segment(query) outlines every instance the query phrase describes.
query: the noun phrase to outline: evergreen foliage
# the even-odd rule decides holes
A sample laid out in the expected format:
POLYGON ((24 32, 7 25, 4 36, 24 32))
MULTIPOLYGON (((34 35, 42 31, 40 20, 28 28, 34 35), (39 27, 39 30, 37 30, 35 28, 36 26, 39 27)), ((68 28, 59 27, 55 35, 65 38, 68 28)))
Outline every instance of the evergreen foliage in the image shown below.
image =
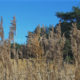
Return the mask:
POLYGON ((70 32, 72 28, 72 23, 76 22, 77 24, 77 28, 80 29, 80 8, 78 7, 74 7, 73 5, 72 10, 73 11, 67 12, 63 13, 65 12, 57 12, 56 15, 59 19, 60 17, 60 19, 62 22, 61 26, 61 30, 62 34, 65 33, 65 36, 67 40, 66 41, 63 52, 64 54, 63 55, 65 60, 69 61, 73 59, 73 54, 71 48, 71 43, 70 36, 70 32))

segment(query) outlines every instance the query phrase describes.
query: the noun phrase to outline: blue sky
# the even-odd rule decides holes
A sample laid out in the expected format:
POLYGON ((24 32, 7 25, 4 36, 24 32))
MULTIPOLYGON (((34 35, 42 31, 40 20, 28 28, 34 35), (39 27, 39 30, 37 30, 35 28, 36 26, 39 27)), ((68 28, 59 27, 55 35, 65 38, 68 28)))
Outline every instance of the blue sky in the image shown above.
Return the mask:
POLYGON ((59 12, 64 12, 72 10, 72 6, 80 6, 79 0, 22 0, 24 1, 20 0, 2 0, 2 1, 0 0, 0 16, 3 16, 3 24, 5 35, 5 39, 9 38, 8 37, 9 29, 10 25, 10 21, 11 21, 13 16, 16 16, 17 28, 16 34, 17 33, 15 37, 15 42, 22 44, 26 43, 26 39, 25 35, 26 36, 28 31, 33 31, 39 23, 42 27, 42 24, 49 26, 51 24, 56 25, 54 24, 58 23, 59 19, 55 16, 56 12, 61 11, 59 12))

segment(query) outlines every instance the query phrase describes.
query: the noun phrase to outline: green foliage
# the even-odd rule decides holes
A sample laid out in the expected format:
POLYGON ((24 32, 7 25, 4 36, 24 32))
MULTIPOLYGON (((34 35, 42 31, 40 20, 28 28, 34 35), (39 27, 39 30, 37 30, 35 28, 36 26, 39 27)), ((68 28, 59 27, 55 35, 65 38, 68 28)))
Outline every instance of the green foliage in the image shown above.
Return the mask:
MULTIPOLYGON (((16 50, 21 48, 22 45, 21 45, 17 43, 15 43, 15 46, 16 50)), ((14 44, 12 42, 11 47, 12 49, 14 44)))
POLYGON ((58 18, 61 18, 61 20, 66 21, 72 21, 76 18, 74 18, 74 13, 72 12, 65 12, 67 13, 61 12, 57 12, 56 15, 58 18))
POLYGON ((68 12, 63 13, 65 12, 57 12, 56 15, 57 17, 65 21, 71 21, 69 22, 73 21, 71 22, 77 21, 77 23, 80 19, 80 8, 78 7, 74 7, 73 6, 72 11, 68 12))
POLYGON ((75 22, 77 22, 78 28, 79 30, 80 28, 80 8, 78 7, 72 7, 72 11, 68 12, 63 13, 65 12, 58 12, 57 11, 56 16, 62 20, 64 22, 70 23, 75 22))
POLYGON ((64 61, 69 62, 72 60, 73 60, 73 55, 71 47, 70 33, 70 32, 72 28, 72 23, 75 22, 77 23, 77 28, 80 29, 80 8, 78 7, 72 7, 72 11, 68 12, 57 12, 56 15, 59 19, 60 17, 61 22, 62 20, 61 27, 61 31, 62 35, 65 34, 66 40, 67 38, 63 51, 63 55, 64 61))
POLYGON ((69 39, 67 39, 64 46, 63 51, 63 57, 64 61, 70 63, 73 59, 73 54, 71 48, 71 43, 69 39))
POLYGON ((70 37, 70 31, 72 28, 72 24, 71 23, 63 22, 61 25, 61 31, 62 35, 65 34, 65 36, 68 40, 70 37))

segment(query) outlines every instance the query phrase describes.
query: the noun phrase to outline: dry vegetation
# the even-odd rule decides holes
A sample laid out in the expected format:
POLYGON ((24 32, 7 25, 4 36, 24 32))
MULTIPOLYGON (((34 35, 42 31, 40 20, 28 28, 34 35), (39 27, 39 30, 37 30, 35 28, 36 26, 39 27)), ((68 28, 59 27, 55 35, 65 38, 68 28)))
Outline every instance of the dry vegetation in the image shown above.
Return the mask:
MULTIPOLYGON (((0 80, 79 80, 80 78, 80 53, 79 55, 80 49, 79 51, 80 45, 80 30, 77 29, 77 27, 76 23, 73 23, 72 25, 73 27, 70 34, 71 44, 72 51, 73 53, 74 59, 72 63, 69 63, 64 60, 64 51, 63 51, 65 46, 66 40, 65 34, 61 34, 61 20, 59 23, 54 30, 54 27, 52 26, 49 28, 45 28, 44 25, 41 29, 39 25, 38 26, 35 30, 34 32, 29 32, 29 33, 27 37, 27 43, 25 47, 25 45, 21 45, 21 46, 17 48, 15 44, 12 45, 11 43, 14 42, 14 34, 16 30, 16 24, 15 17, 13 17, 12 25, 10 29, 9 39, 8 40, 4 40, 3 37, 0 38, 2 38, 2 41, 0 43, 0 80)), ((0 33, 3 34, 3 28, 1 24, 0 28, 2 32, 0 33)))

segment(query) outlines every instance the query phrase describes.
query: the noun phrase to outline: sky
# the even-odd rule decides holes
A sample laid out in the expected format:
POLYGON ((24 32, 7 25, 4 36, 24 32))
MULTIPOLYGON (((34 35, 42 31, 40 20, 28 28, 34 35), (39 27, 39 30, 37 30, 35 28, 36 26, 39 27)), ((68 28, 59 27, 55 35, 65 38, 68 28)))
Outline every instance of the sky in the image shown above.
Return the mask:
POLYGON ((72 10, 72 6, 80 6, 80 4, 79 0, 0 0, 0 16, 3 16, 3 21, 4 33, 5 39, 7 39, 9 35, 9 28, 11 25, 10 23, 13 18, 13 16, 16 16, 16 23, 17 27, 15 39, 15 42, 22 44, 26 44, 26 37, 25 37, 29 31, 34 31, 34 30, 39 23, 42 27, 43 23, 45 26, 50 26, 48 25, 53 24, 54 26, 58 23, 59 19, 56 16, 56 12, 65 12, 70 11, 72 10))

